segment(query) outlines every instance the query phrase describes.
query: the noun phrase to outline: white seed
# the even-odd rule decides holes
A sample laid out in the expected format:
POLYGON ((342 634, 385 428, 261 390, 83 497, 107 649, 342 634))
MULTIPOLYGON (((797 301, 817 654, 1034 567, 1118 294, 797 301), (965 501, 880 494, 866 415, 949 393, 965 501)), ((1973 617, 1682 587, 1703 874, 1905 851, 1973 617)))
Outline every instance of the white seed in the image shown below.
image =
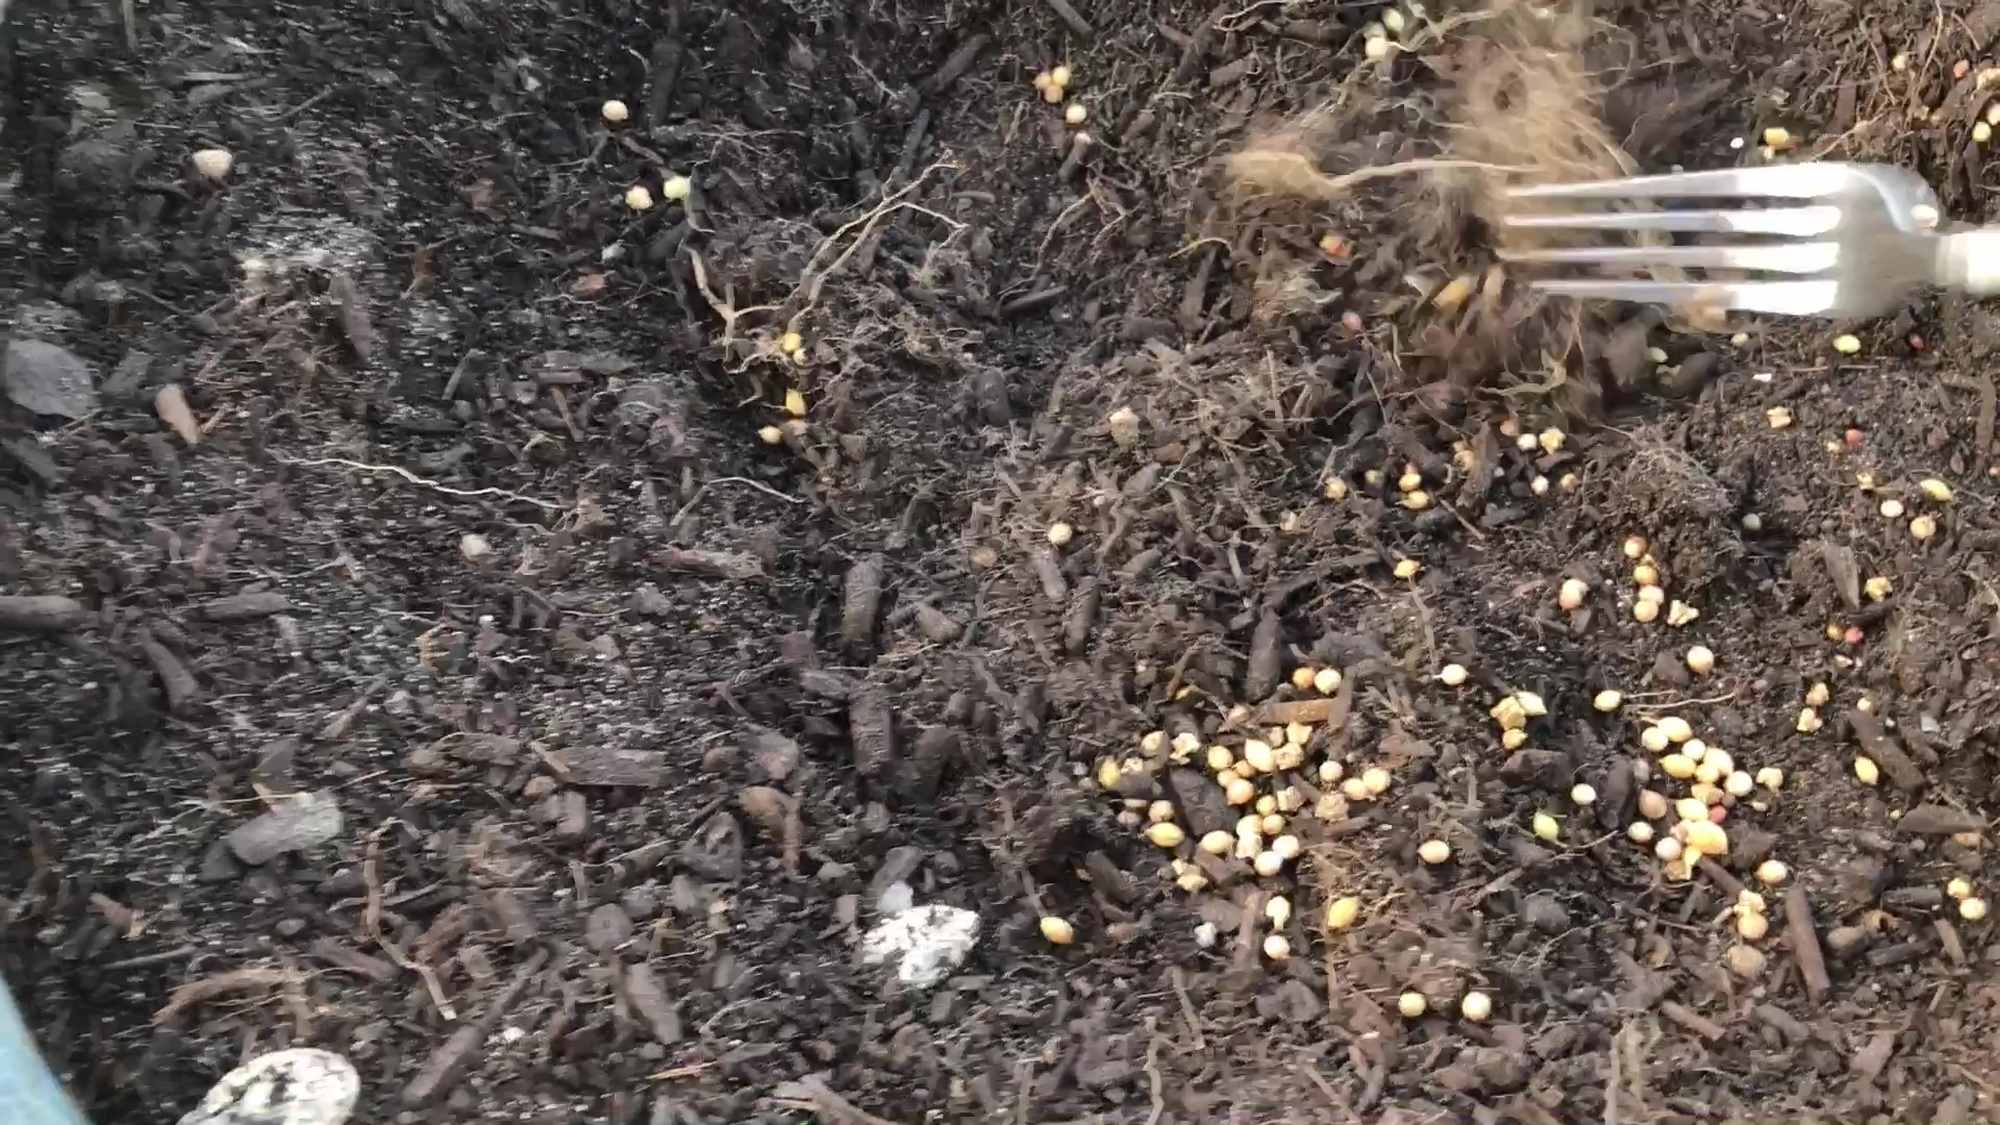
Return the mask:
POLYGON ((1879 504, 1879 512, 1884 518, 1893 519, 1901 518, 1906 509, 1900 500, 1893 498, 1886 498, 1879 504))
POLYGON ((1789 871, 1786 865, 1780 861, 1773 859, 1768 859, 1758 865, 1755 871, 1755 875, 1758 880, 1768 886, 1776 886, 1783 883, 1788 877, 1789 871))
POLYGON ((1784 781, 1784 773, 1782 769, 1767 766, 1759 769, 1755 775, 1754 779, 1757 785, 1774 790, 1782 788, 1784 781))
POLYGON ((1798 715, 1795 724, 1795 729, 1801 734, 1810 734, 1820 730, 1823 721, 1813 707, 1802 707, 1798 715))
POLYGON ((602 103, 600 110, 601 116, 605 122, 615 125, 624 123, 629 120, 630 114, 628 106, 624 101, 617 99, 608 99, 602 103))
POLYGON ((1555 841, 1560 835, 1560 826, 1555 817, 1545 812, 1536 812, 1532 820, 1532 830, 1534 835, 1546 841, 1555 841))
POLYGON ((1672 862, 1681 858, 1683 851, 1683 846, 1679 840, 1670 835, 1659 839, 1655 844, 1654 849, 1656 857, 1665 862, 1672 862))
POLYGON ((625 194, 624 201, 628 208, 636 212, 642 212, 652 209, 654 201, 650 191, 643 185, 634 185, 625 194))
POLYGON ((1387 769, 1380 767, 1370 767, 1363 772, 1360 779, 1369 794, 1378 796, 1388 791, 1392 784, 1392 776, 1387 769))
POLYGON ((677 174, 668 177, 662 184, 662 197, 669 202, 679 202, 687 199, 691 192, 691 182, 687 176, 677 174))
POLYGON ((1492 1012, 1492 1001, 1486 993, 1474 990, 1467 993, 1460 1002, 1460 1013, 1466 1019, 1473 1022, 1482 1022, 1489 1018, 1492 1012))
POLYGON ((1878 783, 1880 774, 1879 767, 1872 759, 1864 756, 1857 756, 1854 761, 1853 770, 1857 779, 1864 785, 1873 786, 1878 783))
POLYGON ((1157 846, 1170 849, 1176 847, 1185 840, 1185 832, 1176 824, 1169 822, 1153 823, 1145 832, 1148 839, 1157 846))
POLYGON ((1861 341, 1853 334, 1844 334, 1835 337, 1832 342, 1833 349, 1840 354, 1849 355, 1858 353, 1861 349, 1861 341))
POLYGON ((1299 747, 1307 744, 1310 740, 1312 733, 1312 728, 1305 724, 1297 722, 1287 723, 1284 729, 1284 741, 1291 746, 1299 747))
POLYGON ((1987 122, 1982 120, 1975 122, 1971 131, 1971 139, 1978 144, 1985 144, 1991 140, 1993 133, 1993 127, 1987 122))
POLYGON ((1292 771, 1302 768, 1305 760, 1305 751, 1299 743, 1288 741, 1274 749, 1274 760, 1277 771, 1292 771))
POLYGON ((1313 689, 1324 695, 1331 695, 1339 689, 1343 679, 1342 675, 1338 670, 1329 667, 1320 670, 1314 674, 1311 682, 1313 689))
POLYGON ((1454 687, 1463 685, 1469 677, 1469 672, 1463 665, 1452 663, 1444 666, 1438 673, 1436 678, 1447 686, 1454 687))
POLYGON ((1172 820, 1175 814, 1174 806, 1170 801, 1162 800, 1156 800, 1149 805, 1147 811, 1148 819, 1155 823, 1165 823, 1172 820))
POLYGON ((1039 924, 1041 935, 1050 943, 1056 945, 1069 945, 1075 940, 1074 926, 1065 919, 1054 916, 1041 916, 1039 924))
POLYGON ((1344 766, 1338 761, 1329 759, 1321 763, 1318 769, 1319 780, 1324 784, 1330 785, 1340 781, 1344 773, 1344 766))
POLYGON ((1813 684, 1809 689, 1804 701, 1807 706, 1817 708, 1826 706, 1831 700, 1831 690, 1825 682, 1821 681, 1813 684))
POLYGON ((1405 471, 1398 480, 1398 487, 1401 492, 1407 493, 1417 491, 1422 487, 1423 481, 1422 475, 1415 471, 1405 471))
POLYGON ((1065 123, 1072 127, 1082 126, 1088 118, 1088 110, 1082 103, 1072 102, 1066 108, 1064 112, 1065 123))
POLYGON ((1700 763, 1706 760, 1709 754, 1709 748, 1704 740, 1697 738, 1691 738, 1680 746, 1680 752, 1696 763, 1700 763))
POLYGON ((1393 44, 1385 37, 1368 37, 1364 42, 1364 56, 1370 61, 1380 61, 1386 59, 1393 49, 1393 44))
MULTIPOLYGON (((1271 851, 1275 853, 1282 859, 1288 861, 1296 859, 1302 849, 1302 844, 1298 836, 1287 834, 1274 834, 1270 847, 1271 851)), ((1283 825, 1278 826, 1281 832, 1283 825)))
POLYGON ((1642 583, 1636 595, 1640 602, 1649 602, 1657 606, 1664 603, 1666 599, 1665 591, 1655 583, 1642 583))
POLYGON ((1049 83, 1059 87, 1067 87, 1072 82, 1073 76, 1072 68, 1066 64, 1058 64, 1049 71, 1049 83))
POLYGON ((1534 692, 1522 691, 1515 693, 1514 697, 1525 715, 1529 718, 1538 718, 1548 715, 1546 703, 1540 695, 1534 692))
POLYGON ((1265 907, 1265 913, 1275 929, 1282 929, 1289 921, 1292 914, 1292 907, 1289 899, 1281 895, 1277 895, 1268 900, 1265 907))
POLYGON ((1622 704, 1623 698, 1622 693, 1615 690, 1605 689, 1596 693, 1593 698, 1593 706, 1598 712, 1609 713, 1617 711, 1622 704))
POLYGON ((1557 600, 1560 608, 1566 611, 1572 611, 1580 608, 1588 596, 1589 590, 1588 584, 1581 579, 1569 578, 1561 584, 1557 600))
POLYGON ((1920 542, 1927 541, 1936 535, 1937 529, 1936 519, 1928 515, 1919 515, 1910 521, 1909 531, 1913 538, 1920 542))
POLYGON ((1047 541, 1052 545, 1059 547, 1065 546, 1074 539, 1074 528, 1069 523, 1059 521, 1049 525, 1046 531, 1047 541))
POLYGON ((1946 893, 1955 900, 1962 900, 1971 896, 1973 889, 1969 881, 1961 877, 1954 877, 1946 884, 1946 893))
POLYGON ((1962 919, 1973 922, 1983 920, 1987 914, 1987 903, 1983 898, 1975 897, 1969 897, 1959 901, 1958 912, 1962 919))
POLYGON ((1702 784, 1713 787, 1723 780, 1724 774, 1717 764, 1711 761, 1702 761, 1697 764, 1695 779, 1702 784))
POLYGON ((1361 777, 1350 777, 1341 783, 1341 793, 1351 801, 1359 802, 1370 800, 1373 796, 1361 777))
POLYGON ((1688 668, 1697 675, 1707 675, 1713 671, 1715 664, 1715 656, 1711 650, 1704 646, 1698 645, 1689 648, 1685 657, 1688 668))
POLYGON ((1586 807, 1594 804, 1597 798, 1597 793, 1593 787, 1584 783, 1578 783, 1571 788, 1570 795, 1572 802, 1579 806, 1586 807))
POLYGON ((1234 756, 1227 747, 1219 745, 1211 745, 1205 751, 1207 767, 1214 772, 1219 772, 1231 768, 1234 764, 1234 756))
POLYGON ((1878 575, 1870 578, 1863 584, 1863 591, 1871 601, 1879 602, 1886 599, 1893 591, 1893 581, 1887 577, 1878 575))
POLYGON ((1275 749, 1267 742, 1256 739, 1250 739, 1245 742, 1242 753, 1242 761, 1255 771, 1261 773, 1269 773, 1276 769, 1275 749))
POLYGON ((1382 14, 1381 24, 1386 31, 1391 34, 1399 34, 1406 28, 1406 18, 1400 10, 1391 7, 1382 14))
POLYGON ((233 169, 233 156, 230 151, 220 148, 203 148, 192 153, 191 162, 198 174, 211 181, 219 182, 227 178, 233 169))
POLYGON ((1445 841, 1437 839, 1431 839, 1425 841, 1418 849, 1419 858, 1426 864, 1435 865, 1444 863, 1450 858, 1451 850, 1449 846, 1445 841))
POLYGON ((1199 843, 1201 850, 1212 855, 1221 856, 1227 856, 1233 848, 1233 838, 1229 833, 1218 829, 1209 832, 1202 837, 1199 843))
POLYGON ((1639 792, 1637 799, 1637 808, 1641 815, 1649 819, 1658 819, 1667 815, 1670 807, 1667 798, 1658 791, 1647 789, 1639 792))
POLYGON ((1253 860, 1253 867, 1257 874, 1264 877, 1273 877, 1281 872, 1285 861, 1277 852, 1269 850, 1265 850, 1258 853, 1253 860))
POLYGON ((1263 942, 1263 951, 1266 957, 1274 961, 1285 961, 1291 954, 1290 942, 1281 934, 1274 934, 1267 935, 1263 942))
POLYGON ((1686 720, 1676 716, 1665 716, 1658 720, 1657 724, 1666 734, 1670 742, 1678 744, 1688 742, 1693 736, 1692 726, 1686 720))
POLYGON ((1643 845, 1653 842, 1655 831, 1652 825, 1645 821, 1636 821, 1628 826, 1627 833, 1629 838, 1639 844, 1643 845))
POLYGON ((1733 797, 1742 798, 1749 796, 1755 790, 1755 783, 1750 774, 1740 770, 1736 770, 1729 773, 1724 780, 1723 787, 1724 791, 1733 797))
POLYGON ((1243 777, 1234 777, 1225 784, 1225 794, 1228 805, 1239 806, 1249 804, 1256 796, 1255 785, 1243 777))
POLYGON ((1273 814, 1278 810, 1275 795, 1259 795, 1253 806, 1255 816, 1261 817, 1273 814))
POLYGON ((784 431, 776 425, 765 425, 758 430, 759 440, 765 444, 775 446, 781 444, 784 440, 784 431))
POLYGON ((1648 546, 1647 540, 1640 536, 1634 535, 1626 538, 1622 546, 1623 553, 1628 560, 1636 561, 1644 556, 1648 546))
POLYGON ((1666 731, 1657 724, 1643 729, 1640 735, 1640 740, 1643 747, 1654 753, 1663 753, 1670 747, 1671 743, 1666 731))
POLYGON ((1398 1000, 1398 1011, 1405 1019, 1417 1019, 1424 1015, 1428 1008, 1428 1002, 1422 993, 1413 990, 1402 993, 1398 1000))
POLYGON ((1205 873, 1199 869, 1189 869, 1177 876, 1175 880, 1176 886, 1184 892, 1191 894, 1204 890, 1209 886, 1209 881, 1205 873))
POLYGON ((1784 406, 1776 406, 1766 410, 1767 423, 1771 429, 1783 429, 1791 426, 1794 420, 1792 412, 1784 406))

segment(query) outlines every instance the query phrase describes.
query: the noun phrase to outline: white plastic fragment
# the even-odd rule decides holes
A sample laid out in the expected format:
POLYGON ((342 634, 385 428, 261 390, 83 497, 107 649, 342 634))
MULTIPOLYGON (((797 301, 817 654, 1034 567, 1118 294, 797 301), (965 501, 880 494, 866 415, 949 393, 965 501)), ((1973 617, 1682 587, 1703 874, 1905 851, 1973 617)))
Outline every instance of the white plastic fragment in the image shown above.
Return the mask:
POLYGON ((982 922, 975 912, 944 905, 932 904, 908 909, 882 920, 863 937, 862 954, 865 964, 874 965, 895 959, 899 981, 916 988, 926 988, 938 983, 962 963, 978 940, 982 922))
POLYGON ((179 1125, 343 1125, 351 1115, 360 1095, 360 1080, 354 1067, 341 1055, 317 1048, 293 1048, 264 1053, 227 1074, 210 1089, 197 1107, 179 1119, 179 1125))

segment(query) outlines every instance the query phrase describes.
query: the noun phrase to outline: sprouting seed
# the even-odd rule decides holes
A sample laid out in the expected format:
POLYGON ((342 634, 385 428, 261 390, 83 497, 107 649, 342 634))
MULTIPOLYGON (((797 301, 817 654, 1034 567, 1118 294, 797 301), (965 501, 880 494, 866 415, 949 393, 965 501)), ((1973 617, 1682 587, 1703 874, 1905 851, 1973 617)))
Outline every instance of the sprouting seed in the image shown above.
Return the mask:
POLYGON ((1268 900, 1265 907, 1265 915, 1271 922, 1274 928, 1281 929, 1289 922, 1292 914, 1292 907, 1289 899, 1281 895, 1276 895, 1268 900))

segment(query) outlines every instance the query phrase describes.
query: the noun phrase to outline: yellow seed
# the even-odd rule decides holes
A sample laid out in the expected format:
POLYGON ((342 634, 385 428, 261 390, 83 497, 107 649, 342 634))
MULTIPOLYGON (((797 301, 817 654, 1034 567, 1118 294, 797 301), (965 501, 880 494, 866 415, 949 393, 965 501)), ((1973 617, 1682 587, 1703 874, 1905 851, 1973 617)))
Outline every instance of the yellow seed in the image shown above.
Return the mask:
POLYGON ((1971 896, 1973 891, 1971 884, 1962 877, 1955 877, 1947 882, 1946 893, 1955 900, 1962 900, 1971 896))
POLYGON ((644 185, 633 185, 625 195, 624 200, 629 209, 635 211, 642 212, 652 209, 654 201, 650 191, 644 185))
POLYGON ((780 427, 773 425, 765 425, 758 430, 758 438, 765 444, 775 446, 781 444, 784 440, 784 432, 780 427))
POLYGON ((1606 689, 1596 693, 1593 698, 1593 708, 1600 712, 1608 713, 1617 711, 1622 704, 1622 693, 1615 690, 1606 689))
POLYGON ((1910 521, 1909 530, 1913 538, 1920 542, 1928 541, 1936 534, 1937 524, 1934 518, 1928 515, 1919 515, 1910 521))
POLYGON ((1311 667, 1302 665, 1294 669, 1291 678, 1291 682, 1295 688, 1302 691, 1312 688, 1315 672, 1311 667))
POLYGON ((1831 700, 1830 689, 1826 683, 1822 681, 1813 684, 1809 689, 1804 701, 1806 706, 1817 708, 1826 706, 1831 700))
POLYGON ((1395 565, 1392 572, 1397 579, 1406 580, 1414 578, 1421 568, 1421 564, 1413 559, 1405 558, 1398 561, 1395 565))
POLYGON ((1789 874, 1788 868, 1780 861, 1773 859, 1767 859, 1756 868, 1755 875, 1760 882, 1770 886, 1775 886, 1784 882, 1789 874))
POLYGON ((1067 945, 1072 943, 1076 937, 1073 925, 1063 918, 1052 916, 1042 916, 1039 923, 1041 935, 1053 945, 1067 945))
POLYGON ((1546 841, 1554 841, 1558 839, 1560 832, 1560 826, 1555 817, 1545 812, 1537 812, 1532 818, 1532 830, 1534 835, 1546 841))
POLYGON ((1421 489, 1407 493, 1404 497, 1402 503, 1408 509, 1414 511, 1422 511, 1428 509, 1432 502, 1430 495, 1421 489))
POLYGON ((1059 521, 1049 525, 1046 531, 1047 541, 1052 545, 1059 547, 1065 546, 1074 539, 1074 528, 1069 523, 1059 521))
POLYGON ((1276 767, 1274 748, 1268 743, 1261 740, 1252 739, 1245 742, 1241 759, 1258 773, 1272 772, 1276 767))
POLYGON ((1863 591, 1871 601, 1879 602, 1886 599, 1893 591, 1893 581, 1887 577, 1878 575, 1870 578, 1864 584, 1863 591))
POLYGON ((1360 779, 1370 795, 1378 796, 1388 791, 1392 784, 1392 777, 1387 769, 1379 767, 1370 767, 1363 772, 1360 779))
POLYGON ((1492 1012, 1492 1000, 1485 992, 1475 990, 1467 993, 1460 1002, 1460 1013, 1466 1019, 1472 1022, 1482 1022, 1489 1018, 1492 1012))
POLYGON ((671 203, 685 200, 691 192, 691 181, 684 175, 674 175, 667 178, 662 185, 662 196, 671 203))
POLYGON ((1644 748, 1654 753, 1665 753, 1669 748, 1671 743, 1665 731, 1656 725, 1647 727, 1642 730, 1640 736, 1641 743, 1644 748))
POLYGON ((1694 777, 1699 768, 1698 764, 1686 755, 1679 753, 1665 755, 1660 761, 1660 767, 1667 776, 1676 780, 1687 780, 1694 777))
POLYGON ((1855 335, 1849 334, 1836 336, 1832 342, 1833 349, 1840 354, 1851 355, 1858 353, 1862 346, 1860 340, 1855 335))
POLYGON ((1763 767, 1758 770, 1755 776, 1755 784, 1774 790, 1781 789, 1784 781, 1784 772, 1776 767, 1763 767))
POLYGON ((1706 819, 1694 822, 1689 822, 1687 826, 1687 848, 1713 858, 1728 854, 1728 838, 1722 826, 1706 819))
POLYGON ((1419 858, 1425 863, 1431 865, 1442 864, 1450 858, 1451 850, 1448 844, 1444 840, 1432 839, 1424 842, 1418 849, 1419 858))
POLYGON ((1675 804, 1675 810, 1678 817, 1685 822, 1704 821, 1708 820, 1708 805, 1703 801, 1693 797, 1679 799, 1675 804))
POLYGON ((1517 749, 1526 744, 1528 736, 1524 729, 1515 728, 1504 731, 1501 738, 1503 748, 1511 751, 1517 749))
POLYGON ((1185 833, 1177 824, 1170 822, 1153 823, 1144 833, 1152 843, 1163 848, 1175 848, 1185 840, 1185 833))
POLYGON ((1422 1017, 1428 1009, 1428 1002, 1422 993, 1413 990, 1402 993, 1398 1000, 1398 1011, 1405 1019, 1416 1019, 1422 1017))
POLYGON ((1736 923, 1737 932, 1745 941, 1754 942, 1762 939, 1768 933, 1769 923, 1765 914, 1745 913, 1738 916, 1736 923))
POLYGON ((1408 493, 1419 490, 1423 484, 1423 479, 1420 473, 1413 471, 1407 471, 1399 478, 1398 485, 1400 492, 1408 493))
POLYGON ((1647 541, 1643 536, 1634 535, 1628 537, 1624 542, 1622 548, 1623 553, 1628 560, 1637 560, 1643 557, 1648 547, 1647 541))
POLYGON ((1953 498, 1953 491, 1947 483, 1937 478, 1926 478, 1918 482, 1918 489, 1929 499, 1938 503, 1949 503, 1953 498))
POLYGON ((1358 918, 1360 903, 1356 896, 1343 896, 1329 904, 1326 915, 1326 925, 1331 930, 1339 931, 1351 927, 1358 918))
POLYGON ((1227 832, 1217 829, 1206 834, 1200 839, 1199 846, 1201 850, 1210 854, 1220 856, 1227 856, 1233 848, 1234 838, 1227 832))
MULTIPOLYGON (((1658 617, 1660 610, 1659 601, 1642 598, 1633 604, 1633 617, 1641 623, 1650 623, 1658 617)), ((1646 587, 1646 589, 1658 589, 1658 587, 1646 587)))
POLYGON ((1987 914, 1987 903, 1983 898, 1975 897, 1969 897, 1959 902, 1958 912, 1965 921, 1976 922, 1984 919, 1987 914))
POLYGON ((1671 742, 1676 744, 1687 743, 1693 736, 1692 727, 1686 720, 1677 716, 1667 716, 1660 719, 1657 724, 1671 742))
POLYGON ((1565 611, 1572 611, 1580 608, 1588 596, 1589 590, 1588 584, 1578 578, 1569 578, 1562 583, 1558 595, 1558 606, 1565 611))
POLYGON ((1657 567, 1650 563, 1642 563, 1633 570, 1633 581, 1636 586, 1645 587, 1655 587, 1659 585, 1660 577, 1657 567))
POLYGON ((1873 786, 1878 783, 1880 774, 1878 765, 1870 758, 1863 756, 1857 756, 1854 761, 1853 770, 1857 779, 1864 785, 1873 786))
POLYGON ((1048 80, 1056 86, 1065 87, 1070 85, 1074 77, 1072 68, 1066 64, 1058 64, 1048 72, 1048 80))
POLYGON ((1763 129, 1762 138, 1764 145, 1775 150, 1782 150, 1789 147, 1792 143, 1792 138, 1788 129, 1780 126, 1774 126, 1763 129))
POLYGON ((1233 806, 1247 805, 1254 799, 1256 792, 1254 784, 1241 777, 1235 777, 1225 784, 1225 794, 1227 803, 1233 806))
POLYGON ((1792 425, 1794 418, 1792 413, 1788 408, 1781 406, 1775 406, 1766 411, 1767 422, 1770 428, 1775 430, 1787 428, 1792 425))

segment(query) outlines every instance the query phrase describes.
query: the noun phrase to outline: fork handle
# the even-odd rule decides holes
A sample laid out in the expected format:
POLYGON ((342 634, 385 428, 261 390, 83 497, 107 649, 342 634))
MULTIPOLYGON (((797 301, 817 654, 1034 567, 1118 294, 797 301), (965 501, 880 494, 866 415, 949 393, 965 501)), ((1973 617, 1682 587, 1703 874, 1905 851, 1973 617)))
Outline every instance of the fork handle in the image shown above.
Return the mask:
POLYGON ((1939 236, 1934 264, 1934 276, 1938 284, 1978 297, 2000 296, 2000 227, 1983 227, 1939 236))

